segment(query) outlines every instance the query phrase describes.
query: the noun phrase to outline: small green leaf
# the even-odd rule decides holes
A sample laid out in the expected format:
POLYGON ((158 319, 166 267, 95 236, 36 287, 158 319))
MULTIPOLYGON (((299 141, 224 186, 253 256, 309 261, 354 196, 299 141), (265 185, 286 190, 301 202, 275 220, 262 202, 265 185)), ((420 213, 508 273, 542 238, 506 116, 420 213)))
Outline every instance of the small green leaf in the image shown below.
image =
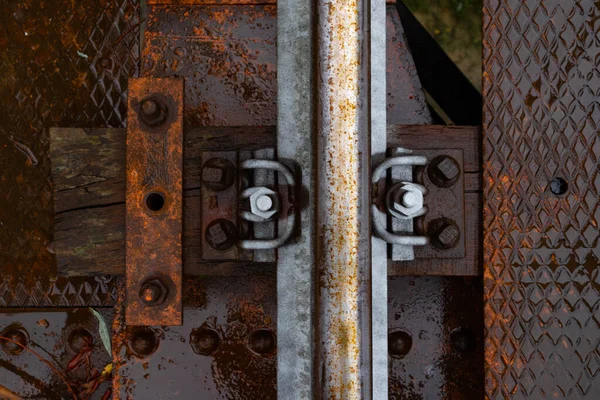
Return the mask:
POLYGON ((103 317, 99 312, 92 308, 90 308, 91 311, 97 319, 99 327, 98 326, 100 336, 103 344, 108 353, 112 358, 112 352, 111 337, 106 323, 103 317))

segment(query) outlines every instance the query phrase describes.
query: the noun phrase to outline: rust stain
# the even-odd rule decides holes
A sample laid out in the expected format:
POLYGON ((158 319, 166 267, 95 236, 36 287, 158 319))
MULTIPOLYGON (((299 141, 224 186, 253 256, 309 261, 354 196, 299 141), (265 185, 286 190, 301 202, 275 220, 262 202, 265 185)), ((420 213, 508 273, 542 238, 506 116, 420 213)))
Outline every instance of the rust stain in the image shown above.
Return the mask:
POLYGON ((182 188, 183 142, 183 79, 138 78, 129 80, 129 95, 126 182, 126 259, 127 299, 126 320, 128 325, 181 325, 182 321, 182 242, 182 188), (157 299, 153 304, 143 303, 142 297, 152 297, 153 292, 157 299), (142 287, 150 285, 146 289, 141 297, 142 287))

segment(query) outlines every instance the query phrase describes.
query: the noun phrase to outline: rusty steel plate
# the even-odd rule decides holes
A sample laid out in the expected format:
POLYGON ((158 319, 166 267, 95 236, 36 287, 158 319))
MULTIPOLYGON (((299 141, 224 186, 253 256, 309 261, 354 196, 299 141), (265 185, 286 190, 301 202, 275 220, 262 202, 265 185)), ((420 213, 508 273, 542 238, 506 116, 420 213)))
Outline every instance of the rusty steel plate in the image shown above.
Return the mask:
POLYGON ((488 399, 598 399, 600 395, 600 284, 598 272, 600 253, 598 224, 600 217, 599 197, 600 183, 599 165, 600 83, 598 31, 600 27, 600 2, 593 0, 557 1, 485 0, 484 5, 484 246, 486 395, 488 399))
POLYGON ((138 78, 129 80, 129 98, 127 139, 126 192, 126 276, 127 296, 126 319, 128 325, 181 325, 182 312, 181 308, 183 205, 183 79, 138 78))
POLYGON ((48 306, 112 305, 115 293, 113 281, 94 278, 74 279, 57 278, 52 247, 53 215, 52 189, 47 128, 55 126, 125 126, 127 78, 138 74, 140 61, 139 18, 139 5, 137 0, 78 2, 59 0, 49 2, 23 1, 5 1, 0 3, 0 24, 3 32, 0 38, 0 106, 4 113, 0 126, 0 244, 0 307, 48 306))
POLYGON ((277 322, 275 277, 230 277, 186 278, 184 284, 184 324, 180 326, 125 327, 123 302, 119 302, 113 326, 113 351, 115 367, 113 382, 115 395, 122 399, 176 398, 181 399, 276 399, 276 352, 276 330, 277 322))
POLYGON ((111 351, 105 347, 101 336, 102 325, 110 329, 114 311, 110 307, 93 310, 88 308, 54 309, 0 309, 0 336, 15 340, 20 346, 13 342, 0 339, 0 399, 43 399, 52 400, 73 399, 73 393, 80 399, 103 400, 110 396, 112 384, 109 373, 101 376, 106 367, 112 363, 111 351), (8 397, 10 392, 21 397, 8 397))
POLYGON ((388 307, 389 341, 390 393, 389 398, 396 400, 428 400, 432 399, 449 400, 476 400, 483 398, 483 340, 482 301, 475 301, 483 296, 481 278, 445 277, 422 277, 390 277, 388 287, 389 292, 388 307))

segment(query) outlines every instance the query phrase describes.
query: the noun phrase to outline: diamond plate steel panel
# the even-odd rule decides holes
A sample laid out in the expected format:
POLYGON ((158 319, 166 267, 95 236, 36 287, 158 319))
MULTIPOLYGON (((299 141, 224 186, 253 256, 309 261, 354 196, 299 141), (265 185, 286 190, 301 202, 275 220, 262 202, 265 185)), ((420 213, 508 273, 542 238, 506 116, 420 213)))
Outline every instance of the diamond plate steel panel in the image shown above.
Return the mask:
POLYGON ((113 280, 57 278, 51 247, 53 220, 52 185, 50 181, 50 166, 47 128, 53 126, 125 126, 127 79, 139 74, 139 6, 137 0, 106 0, 90 2, 56 1, 49 3, 23 0, 16 2, 0 1, 0 105, 3 115, 0 125, 0 269, 0 306, 67 306, 112 304, 115 297, 113 280))
POLYGON ((598 136, 600 117, 600 2, 596 0, 567 1, 515 0, 485 0, 484 6, 484 242, 486 397, 490 399, 596 399, 600 397, 600 291, 598 230, 600 177, 599 168, 600 143, 598 136), (565 194, 557 196, 550 189, 550 183, 556 176, 568 181, 569 188, 565 194))

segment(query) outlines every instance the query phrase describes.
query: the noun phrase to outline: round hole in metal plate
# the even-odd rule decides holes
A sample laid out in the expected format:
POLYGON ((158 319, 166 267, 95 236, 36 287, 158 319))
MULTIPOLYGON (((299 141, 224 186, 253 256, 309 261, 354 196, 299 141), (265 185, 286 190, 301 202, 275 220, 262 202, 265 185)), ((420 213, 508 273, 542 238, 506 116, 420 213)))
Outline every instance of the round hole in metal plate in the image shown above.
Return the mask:
POLYGON ((148 209, 154 212, 158 212, 158 211, 162 210, 165 204, 165 196, 160 193, 156 192, 152 192, 146 196, 145 202, 148 209))

